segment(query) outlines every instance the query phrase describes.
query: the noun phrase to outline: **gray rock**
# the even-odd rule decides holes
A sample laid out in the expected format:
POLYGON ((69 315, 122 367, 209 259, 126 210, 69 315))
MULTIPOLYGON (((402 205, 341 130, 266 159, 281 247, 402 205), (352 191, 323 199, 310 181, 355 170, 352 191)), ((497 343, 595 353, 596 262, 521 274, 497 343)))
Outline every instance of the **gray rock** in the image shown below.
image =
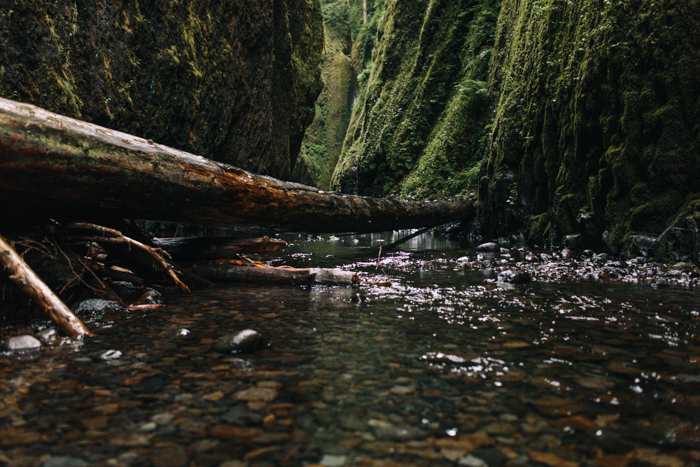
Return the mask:
POLYGON ((50 328, 39 332, 37 335, 40 340, 43 341, 47 342, 55 340, 58 336, 58 331, 55 329, 50 328))
POLYGON ((347 461, 347 456, 337 455, 331 455, 327 454, 323 456, 319 464, 325 467, 341 467, 345 465, 347 461))
POLYGON ((106 361, 111 360, 118 359, 122 356, 122 352, 118 350, 111 349, 101 354, 100 358, 106 361))
POLYGON ((41 465, 41 467, 87 467, 90 465, 82 459, 75 458, 68 456, 57 456, 45 460, 41 465))
POLYGON ((186 341, 193 341, 198 339, 197 334, 185 328, 180 328, 182 329, 178 329, 175 333, 175 338, 179 340, 186 341))
POLYGON ((223 336, 216 342, 215 347, 218 350, 223 352, 240 353, 249 353, 267 346, 267 340, 257 331, 250 329, 246 329, 234 334, 230 334, 223 336))
POLYGON ((123 306, 119 302, 110 300, 98 299, 87 299, 76 304, 72 307, 72 311, 77 315, 85 316, 86 315, 99 315, 109 311, 114 311, 123 309, 123 306))
POLYGON ((20 350, 26 350, 40 348, 41 346, 41 342, 33 336, 29 335, 21 335, 12 337, 7 340, 4 345, 5 350, 13 351, 20 350))
POLYGON ((459 460, 458 465, 472 467, 487 467, 487 463, 482 459, 479 458, 472 455, 468 455, 459 460))
POLYGON ((481 252, 485 252, 496 253, 500 251, 500 247, 498 243, 492 242, 488 242, 486 243, 481 244, 477 247, 476 251, 481 252))
POLYGON ((244 426, 260 425, 263 421, 263 417, 259 414, 253 411, 247 407, 242 405, 237 405, 221 416, 221 420, 232 425, 244 426))
POLYGON ((381 440, 404 441, 423 438, 427 437, 427 432, 419 428, 408 426, 403 426, 401 427, 377 427, 374 429, 376 437, 381 440))
POLYGON ((497 279, 498 282, 514 284, 516 285, 521 284, 525 284, 529 283, 532 279, 530 273, 524 271, 504 270, 498 274, 497 279))

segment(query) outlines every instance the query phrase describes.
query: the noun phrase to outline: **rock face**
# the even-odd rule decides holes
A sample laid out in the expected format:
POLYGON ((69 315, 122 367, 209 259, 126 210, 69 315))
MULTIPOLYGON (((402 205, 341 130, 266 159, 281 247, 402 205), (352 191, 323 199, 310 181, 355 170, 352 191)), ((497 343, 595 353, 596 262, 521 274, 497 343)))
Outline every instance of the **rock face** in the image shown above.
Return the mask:
POLYGON ((7 0, 0 13, 0 96, 39 105, 49 110, 154 140, 160 143, 260 173, 288 179, 300 148, 304 131, 313 118, 315 100, 322 87, 319 65, 323 43, 323 24, 318 0, 290 0, 217 2, 193 0, 89 1, 7 0))
POLYGON ((459 193, 476 187, 479 163, 484 150, 485 128, 489 118, 486 82, 500 0, 470 1, 387 0, 383 14, 377 25, 376 41, 371 59, 359 75, 360 91, 346 136, 342 153, 331 182, 333 186, 340 184, 344 192, 383 196, 392 192, 422 196, 459 193))
POLYGON ((696 33, 700 18, 700 1, 685 0, 612 2, 504 0, 490 70, 489 90, 496 103, 491 144, 482 167, 479 191, 481 231, 488 238, 520 231, 531 241, 558 245, 573 239, 584 248, 607 248, 614 252, 639 253, 640 237, 655 243, 652 250, 667 258, 700 257, 698 230, 700 226, 700 88, 697 78, 700 74, 700 36, 696 33))

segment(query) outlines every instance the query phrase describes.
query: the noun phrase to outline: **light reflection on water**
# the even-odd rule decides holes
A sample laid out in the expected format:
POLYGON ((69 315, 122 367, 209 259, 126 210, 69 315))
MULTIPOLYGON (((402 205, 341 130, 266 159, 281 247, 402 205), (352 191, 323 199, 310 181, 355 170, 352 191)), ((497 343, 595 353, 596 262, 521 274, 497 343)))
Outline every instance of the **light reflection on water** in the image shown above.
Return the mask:
MULTIPOLYGON (((49 390, 56 378, 79 380, 88 393, 106 387, 125 400, 131 397, 129 378, 157 373, 159 387, 148 404, 132 409, 130 423, 114 423, 115 430, 134 433, 156 413, 181 410, 204 426, 192 440, 176 429, 156 431, 151 441, 189 443, 204 437, 235 402, 232 396, 245 385, 263 382, 282 386, 275 402, 291 425, 268 425, 292 461, 275 460, 272 465, 300 465, 319 462, 327 454, 345 456, 348 465, 362 465, 361 458, 391 459, 411 465, 455 465, 441 456, 439 439, 484 433, 491 441, 476 455, 491 456, 497 466, 543 451, 574 462, 662 447, 667 454, 700 447, 700 416, 697 384, 700 380, 699 302, 696 291, 609 283, 532 283, 521 286, 508 286, 488 281, 484 271, 466 269, 457 261, 467 250, 458 243, 426 235, 378 258, 378 247, 398 240, 399 233, 336 237, 293 237, 288 252, 268 262, 295 265, 334 266, 359 271, 365 283, 359 288, 329 287, 275 287, 232 285, 167 298, 166 307, 147 313, 107 314, 96 338, 75 349, 78 355, 92 359, 77 366, 59 349, 45 351, 47 355, 26 364, 22 378, 43 377, 20 404, 24 408, 56 395, 49 390), (271 347, 251 356, 229 356, 211 350, 211 341, 226 333, 253 327, 268 337, 271 347), (122 358, 106 363, 95 358, 111 348, 123 352, 122 358), (57 371, 47 363, 49 357, 70 364, 71 372, 57 371), (284 435, 295 429, 306 434, 284 444, 284 435), (224 396, 214 404, 206 401, 216 389, 224 396), (196 337, 177 340, 187 328, 196 337)), ((257 446, 219 447, 222 458, 193 454, 199 465, 219 465, 226 455, 243 457, 257 446)), ((90 443, 63 449, 89 450, 97 457, 110 448, 90 443)), ((42 415, 48 422, 66 416, 42 406, 42 415)), ((280 414, 263 412, 272 422, 280 414)))

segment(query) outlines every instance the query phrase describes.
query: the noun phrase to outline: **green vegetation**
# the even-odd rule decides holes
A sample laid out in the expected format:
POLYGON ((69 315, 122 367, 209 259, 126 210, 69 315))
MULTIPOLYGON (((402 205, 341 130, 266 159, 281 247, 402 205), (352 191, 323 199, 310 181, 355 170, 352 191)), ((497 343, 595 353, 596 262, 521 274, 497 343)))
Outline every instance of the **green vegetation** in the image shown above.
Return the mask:
POLYGON ((161 143, 262 173, 288 178, 305 130, 313 118, 313 106, 322 86, 319 66, 323 47, 322 18, 319 0, 277 0, 271 3, 248 2, 244 8, 237 2, 219 2, 192 0, 152 0, 117 2, 77 2, 66 0, 6 0, 0 13, 0 95, 35 104, 56 112, 152 139, 161 143))
POLYGON ((362 0, 323 0, 322 5, 325 29, 325 49, 322 67, 322 77, 325 87, 316 103, 315 120, 307 130, 300 158, 293 174, 294 180, 327 190, 331 189, 331 176, 340 156, 349 122, 357 86, 356 74, 371 53, 377 20, 382 10, 382 2, 368 2, 368 21, 365 25, 363 18, 362 0))
POLYGON ((376 42, 372 60, 364 65, 359 80, 362 85, 345 142, 341 159, 333 175, 333 184, 340 184, 345 191, 384 196, 390 193, 422 197, 461 193, 475 189, 479 163, 484 152, 489 100, 485 84, 500 0, 459 2, 426 1, 404 2, 386 1, 384 12, 377 24, 376 42))
POLYGON ((586 246, 620 251, 636 234, 658 236, 683 212, 692 217, 686 198, 689 194, 700 193, 700 125, 700 87, 696 78, 700 73, 700 37, 696 32, 700 26, 700 1, 694 0, 577 2, 504 0, 491 69, 489 88, 492 95, 498 96, 492 140, 482 174, 485 182, 480 188, 481 218, 486 236, 521 229, 527 231, 531 241, 559 244, 569 235, 579 235, 586 246), (516 184, 519 202, 505 210, 502 200, 508 198, 507 187, 512 181, 516 184))

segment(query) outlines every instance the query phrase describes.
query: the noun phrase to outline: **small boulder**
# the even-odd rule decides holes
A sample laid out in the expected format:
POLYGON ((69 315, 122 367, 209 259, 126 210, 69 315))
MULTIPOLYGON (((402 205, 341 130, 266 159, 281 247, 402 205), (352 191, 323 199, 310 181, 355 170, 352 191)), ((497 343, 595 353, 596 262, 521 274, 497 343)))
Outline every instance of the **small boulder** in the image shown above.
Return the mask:
POLYGON ((124 308, 119 302, 110 300, 98 299, 87 299, 78 303, 72 307, 72 311, 77 315, 82 316, 97 316, 109 311, 114 311, 122 309, 124 308))
POLYGON ((517 285, 523 284, 527 284, 532 280, 530 273, 524 271, 504 270, 498 274, 497 278, 497 282, 507 283, 517 285))
POLYGON ((488 242, 479 245, 476 250, 477 252, 481 252, 496 253, 500 252, 500 247, 498 243, 492 242, 488 242))
POLYGON ((267 340, 257 331, 250 329, 246 329, 234 334, 228 334, 221 337, 215 344, 216 349, 223 352, 240 353, 249 353, 264 348, 267 344, 267 340))
POLYGON ((21 335, 12 337, 5 341, 4 346, 5 350, 11 351, 24 350, 36 349, 41 347, 41 342, 33 336, 29 335, 21 335))

